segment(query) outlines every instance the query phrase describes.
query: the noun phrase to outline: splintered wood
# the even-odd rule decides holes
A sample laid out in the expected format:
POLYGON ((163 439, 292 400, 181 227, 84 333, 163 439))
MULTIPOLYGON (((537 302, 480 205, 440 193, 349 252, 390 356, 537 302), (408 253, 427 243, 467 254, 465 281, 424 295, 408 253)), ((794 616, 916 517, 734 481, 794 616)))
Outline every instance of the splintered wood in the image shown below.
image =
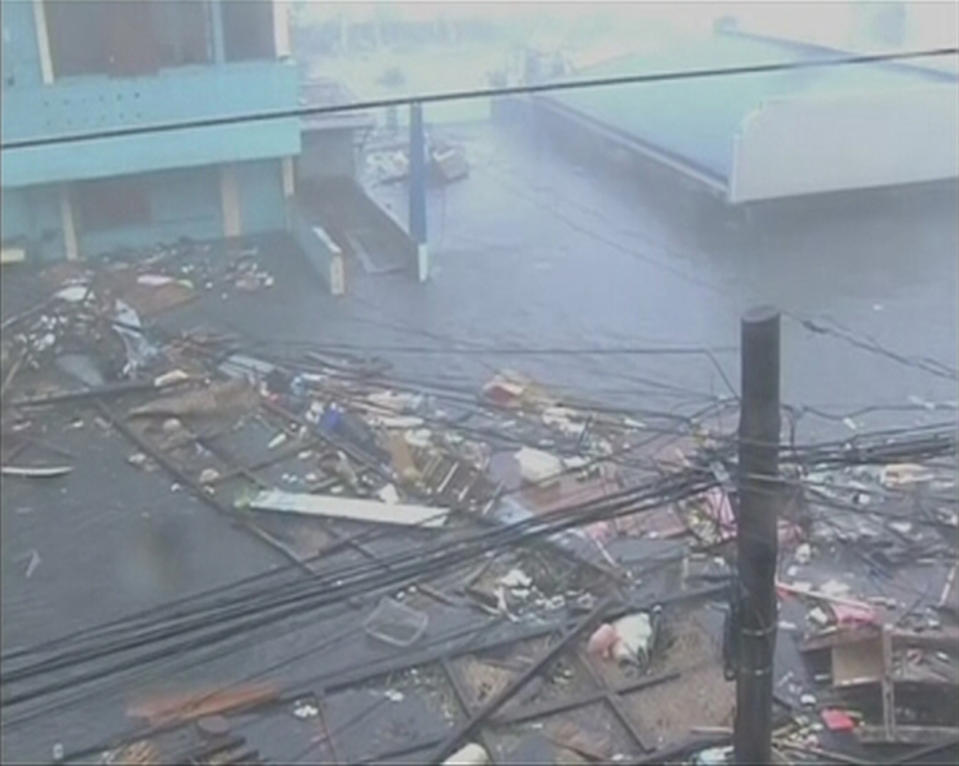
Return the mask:
POLYGON ((215 688, 196 691, 155 695, 140 700, 127 707, 127 716, 145 719, 153 726, 170 723, 186 722, 201 717, 254 706, 276 699, 278 691, 274 684, 250 684, 230 689, 219 689, 215 688))

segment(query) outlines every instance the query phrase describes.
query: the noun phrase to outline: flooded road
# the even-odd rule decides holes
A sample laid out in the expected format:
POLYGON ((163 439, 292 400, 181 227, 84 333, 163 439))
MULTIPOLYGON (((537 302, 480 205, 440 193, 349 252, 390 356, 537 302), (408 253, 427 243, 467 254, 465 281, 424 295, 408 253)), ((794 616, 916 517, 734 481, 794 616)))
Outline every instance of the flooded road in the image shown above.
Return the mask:
MULTIPOLYGON (((731 392, 714 365, 702 355, 612 354, 479 354, 464 345, 516 349, 594 349, 676 346, 713 348, 728 380, 738 391, 738 321, 743 311, 763 302, 783 309, 783 398, 837 415, 836 421, 819 418, 816 427, 843 428, 839 414, 875 405, 890 409, 866 415, 857 425, 906 424, 953 419, 955 409, 929 410, 932 402, 955 402, 955 381, 856 346, 839 336, 811 332, 798 322, 803 318, 906 357, 929 357, 955 369, 957 350, 957 192, 955 184, 876 190, 763 203, 744 213, 698 192, 679 190, 675 176, 647 167, 601 164, 555 146, 537 125, 486 125, 436 131, 466 147, 472 165, 469 179, 429 190, 428 213, 433 269, 431 283, 419 286, 406 275, 354 276, 347 298, 324 312, 323 337, 331 341, 390 347, 429 346, 431 353, 390 355, 400 369, 418 375, 481 379, 502 365, 597 395, 627 397, 638 406, 670 406, 731 392)), ((377 187, 372 193, 405 220, 405 185, 377 187)))

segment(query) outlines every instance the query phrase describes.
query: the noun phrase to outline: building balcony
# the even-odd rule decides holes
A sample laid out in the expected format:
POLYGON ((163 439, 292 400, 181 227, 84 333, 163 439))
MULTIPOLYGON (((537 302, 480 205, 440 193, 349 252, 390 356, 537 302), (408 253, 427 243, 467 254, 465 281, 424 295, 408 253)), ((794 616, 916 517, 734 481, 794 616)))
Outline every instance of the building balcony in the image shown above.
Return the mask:
MULTIPOLYGON (((291 109, 297 105, 298 87, 297 71, 292 61, 271 59, 169 69, 146 77, 118 78, 97 75, 68 77, 46 86, 4 88, 2 132, 4 145, 26 140, 80 135, 129 127, 142 127, 291 109)), ((167 169, 296 155, 300 148, 300 125, 296 117, 187 128, 3 150, 2 186, 13 187, 167 169)))

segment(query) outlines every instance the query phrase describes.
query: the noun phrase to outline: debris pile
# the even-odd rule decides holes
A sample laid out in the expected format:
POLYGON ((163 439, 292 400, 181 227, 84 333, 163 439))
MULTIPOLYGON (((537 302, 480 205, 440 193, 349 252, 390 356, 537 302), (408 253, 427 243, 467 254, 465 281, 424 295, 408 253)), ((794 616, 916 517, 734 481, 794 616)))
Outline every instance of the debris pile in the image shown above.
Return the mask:
MULTIPOLYGON (((257 301, 274 282, 251 248, 217 260, 206 246, 182 243, 143 254, 118 254, 93 268, 53 270, 36 308, 2 323, 3 475, 23 487, 68 483, 82 472, 57 438, 68 432, 124 441, 119 467, 143 482, 162 476, 179 499, 188 494, 280 553, 293 567, 263 592, 255 582, 229 595, 201 592, 175 611, 178 637, 204 644, 214 614, 230 639, 248 630, 301 631, 293 617, 340 628, 357 654, 350 662, 312 633, 298 642, 315 650, 316 672, 282 693, 275 683, 149 694, 126 710, 128 717, 180 733, 136 737, 103 753, 103 762, 256 761, 245 737, 233 733, 251 710, 304 739, 303 754, 283 753, 276 760, 382 761, 412 754, 432 762, 485 763, 537 756, 601 760, 688 757, 698 764, 727 762, 734 699, 729 649, 739 630, 731 599, 737 531, 736 444, 728 416, 736 404, 721 401, 697 416, 630 410, 574 397, 514 371, 502 370, 474 390, 400 377, 385 360, 315 349, 272 349, 206 328, 169 330, 160 319, 190 301, 257 301), (361 697, 381 736, 343 735, 361 697)), ((918 429, 904 440, 858 433, 850 442, 784 449, 780 502, 776 747, 808 754, 944 740, 959 728, 950 700, 959 690, 955 469, 926 459, 954 455, 955 439, 918 429)), ((35 680, 48 661, 85 668, 98 651, 94 630, 71 644, 44 646, 3 668, 13 700, 45 694, 35 680)), ((162 675, 162 618, 148 615, 109 628, 110 643, 162 675)), ((41 541, 30 540, 16 560, 24 587, 35 587, 54 566, 41 541)))

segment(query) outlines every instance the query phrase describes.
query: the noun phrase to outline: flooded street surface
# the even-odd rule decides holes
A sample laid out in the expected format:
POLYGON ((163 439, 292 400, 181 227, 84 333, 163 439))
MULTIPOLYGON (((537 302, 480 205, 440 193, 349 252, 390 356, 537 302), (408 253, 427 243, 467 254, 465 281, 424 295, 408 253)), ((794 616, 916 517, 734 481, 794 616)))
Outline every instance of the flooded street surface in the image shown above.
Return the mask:
MULTIPOLYGON (((678 191, 675 177, 646 167, 629 169, 577 158, 553 145, 538 126, 486 126, 438 129, 443 138, 464 142, 471 160, 470 178, 429 192, 428 213, 433 266, 431 283, 419 286, 407 275, 352 275, 347 297, 337 302, 324 298, 312 340, 378 347, 405 372, 476 381, 503 365, 602 397, 626 396, 637 406, 677 405, 731 392, 709 360, 701 356, 635 354, 551 355, 452 353, 469 347, 589 349, 675 346, 720 348, 715 357, 738 390, 738 322, 742 311, 761 302, 783 309, 783 398, 791 404, 812 406, 834 414, 872 406, 909 409, 870 414, 870 424, 952 419, 952 413, 926 411, 917 402, 955 401, 955 383, 858 347, 836 336, 811 333, 796 321, 810 318, 907 357, 926 356, 955 368, 957 344, 957 194, 955 184, 891 189, 776 201, 740 211, 700 193, 678 191), (429 347, 430 353, 387 354, 389 347, 429 347)), ((373 190, 404 221, 405 188, 402 184, 373 190)), ((816 430, 836 423, 818 418, 816 430)))

